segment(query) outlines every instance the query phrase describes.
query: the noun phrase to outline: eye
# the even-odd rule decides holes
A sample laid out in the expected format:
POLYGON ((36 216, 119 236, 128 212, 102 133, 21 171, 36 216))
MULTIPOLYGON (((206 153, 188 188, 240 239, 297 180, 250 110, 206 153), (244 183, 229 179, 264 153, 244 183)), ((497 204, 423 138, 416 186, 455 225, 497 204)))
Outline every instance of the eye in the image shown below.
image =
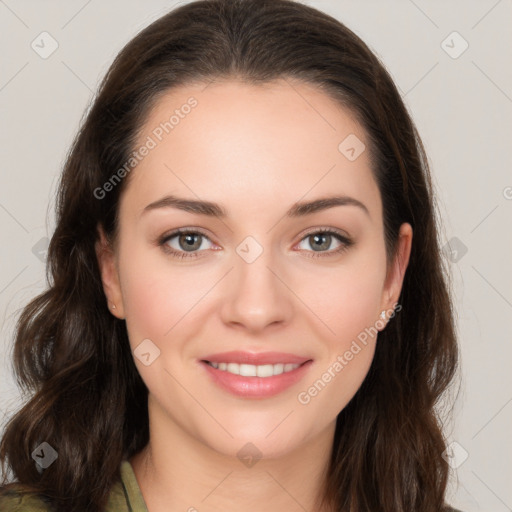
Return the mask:
POLYGON ((301 244, 305 243, 314 249, 312 251, 306 250, 306 252, 311 252, 310 257, 320 257, 337 255, 346 250, 353 245, 353 241, 341 233, 331 229, 318 229, 309 233, 308 235, 301 240, 301 244), (338 246, 331 250, 328 249, 332 247, 332 242, 337 242, 338 246))
POLYGON ((197 251, 209 249, 203 243, 207 240, 211 242, 205 234, 199 231, 183 229, 178 229, 171 233, 163 236, 159 243, 163 250, 172 256, 177 258, 198 257, 197 251))
MULTIPOLYGON (((195 258, 199 257, 199 252, 209 248, 204 246, 206 241, 212 243, 207 235, 198 230, 184 229, 179 229, 165 235, 159 240, 159 244, 165 252, 175 258, 195 258)), ((314 250, 305 249, 305 251, 311 253, 308 257, 326 257, 338 254, 346 250, 353 245, 353 241, 341 233, 331 229, 316 229, 305 236, 301 241, 299 245, 305 243, 314 250), (338 246, 332 249, 333 242, 337 242, 338 246)))

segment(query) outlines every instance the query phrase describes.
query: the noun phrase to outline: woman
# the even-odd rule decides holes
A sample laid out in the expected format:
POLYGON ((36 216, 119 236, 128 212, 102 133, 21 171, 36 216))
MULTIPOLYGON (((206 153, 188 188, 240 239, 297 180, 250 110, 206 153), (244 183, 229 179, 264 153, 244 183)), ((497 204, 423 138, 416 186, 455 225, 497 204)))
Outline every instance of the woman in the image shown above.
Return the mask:
POLYGON ((17 482, 4 485, 1 510, 110 511, 218 510, 421 511, 449 510, 444 500, 449 467, 443 457, 445 445, 435 406, 455 375, 457 352, 450 301, 442 271, 429 171, 419 136, 388 73, 363 42, 340 22, 310 7, 288 0, 205 0, 181 6, 146 28, 123 49, 106 75, 66 163, 59 188, 57 226, 49 248, 50 288, 27 306, 19 319, 14 355, 18 377, 33 396, 8 424, 0 448, 5 475, 10 468, 17 482))

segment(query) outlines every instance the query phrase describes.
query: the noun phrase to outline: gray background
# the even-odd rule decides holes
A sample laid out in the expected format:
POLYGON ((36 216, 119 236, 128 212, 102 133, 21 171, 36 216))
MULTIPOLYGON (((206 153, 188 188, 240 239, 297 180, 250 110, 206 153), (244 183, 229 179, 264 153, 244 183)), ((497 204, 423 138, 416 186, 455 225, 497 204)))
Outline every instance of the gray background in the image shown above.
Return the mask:
MULTIPOLYGON (((455 304, 462 354, 461 386, 456 405, 454 419, 446 424, 446 437, 453 443, 446 457, 454 468, 450 489, 453 504, 467 511, 512 511, 512 444, 509 433, 512 420, 512 389, 510 385, 512 292, 511 250, 512 190, 511 158, 512 92, 512 4, 511 0, 451 1, 403 0, 385 1, 313 0, 304 2, 334 16, 358 34, 379 55, 397 83, 416 122, 430 158, 444 227, 441 235, 452 272, 455 304)), ((144 27, 179 3, 170 1, 0 0, 0 117, 0 226, 2 234, 0 276, 0 420, 3 424, 21 400, 10 369, 10 354, 15 320, 22 306, 45 287, 44 266, 45 247, 54 227, 54 192, 65 155, 100 78, 123 45, 144 27), (53 42, 43 31, 47 31, 59 46, 50 56, 53 42)))

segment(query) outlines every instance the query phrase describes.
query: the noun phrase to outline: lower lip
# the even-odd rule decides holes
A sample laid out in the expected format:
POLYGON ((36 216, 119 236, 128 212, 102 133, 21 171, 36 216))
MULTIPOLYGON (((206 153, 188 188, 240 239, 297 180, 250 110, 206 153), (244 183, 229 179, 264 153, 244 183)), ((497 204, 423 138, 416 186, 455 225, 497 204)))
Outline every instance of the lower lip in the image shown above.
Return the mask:
POLYGON ((204 367, 215 383, 232 394, 238 396, 246 398, 268 398, 276 395, 291 387, 303 377, 310 367, 312 360, 303 363, 301 366, 291 371, 270 377, 246 377, 230 373, 230 372, 217 369, 202 360, 200 364, 204 367))

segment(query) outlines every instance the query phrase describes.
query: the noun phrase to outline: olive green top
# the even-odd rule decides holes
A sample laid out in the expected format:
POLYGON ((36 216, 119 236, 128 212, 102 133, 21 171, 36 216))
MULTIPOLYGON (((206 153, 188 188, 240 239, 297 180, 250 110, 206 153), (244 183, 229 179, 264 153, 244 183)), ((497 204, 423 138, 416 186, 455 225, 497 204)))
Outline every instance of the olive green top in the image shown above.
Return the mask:
MULTIPOLYGON (((113 486, 105 512, 148 512, 134 473, 132 467, 127 460, 122 462, 120 469, 122 479, 113 486)), ((51 508, 40 499, 33 496, 18 494, 13 491, 8 495, 0 497, 0 512, 51 512, 51 508)))

